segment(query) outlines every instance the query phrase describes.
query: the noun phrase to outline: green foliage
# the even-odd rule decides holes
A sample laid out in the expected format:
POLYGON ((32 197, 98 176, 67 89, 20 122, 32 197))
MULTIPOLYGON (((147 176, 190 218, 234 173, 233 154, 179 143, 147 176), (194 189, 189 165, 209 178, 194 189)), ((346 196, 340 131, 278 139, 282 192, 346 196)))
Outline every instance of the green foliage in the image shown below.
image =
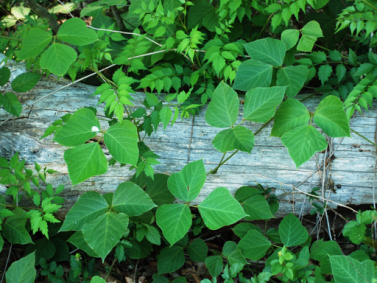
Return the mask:
POLYGON ((35 279, 36 275, 36 271, 34 267, 35 263, 35 255, 36 254, 32 253, 31 254, 13 263, 7 271, 6 274, 6 280, 7 282, 22 283, 20 282, 27 283, 33 283, 35 279))

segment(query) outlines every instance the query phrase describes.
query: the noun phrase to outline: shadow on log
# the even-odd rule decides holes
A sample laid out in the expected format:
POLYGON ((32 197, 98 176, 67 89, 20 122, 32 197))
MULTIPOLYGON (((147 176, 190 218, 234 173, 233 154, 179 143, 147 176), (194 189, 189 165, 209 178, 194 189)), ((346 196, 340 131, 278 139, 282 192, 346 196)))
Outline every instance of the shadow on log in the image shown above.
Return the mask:
MULTIPOLYGON (((56 170, 59 174, 49 175, 48 180, 54 187, 64 183, 65 211, 71 207, 79 195, 92 189, 101 193, 114 192, 118 184, 130 179, 134 172, 129 170, 129 167, 111 166, 106 174, 91 178, 82 183, 72 187, 63 157, 66 148, 52 141, 52 136, 39 140, 47 127, 66 113, 71 113, 85 106, 97 106, 99 96, 91 97, 96 87, 77 83, 60 91, 37 103, 31 109, 23 110, 21 117, 5 121, 11 116, 0 108, 0 156, 10 159, 12 150, 20 152, 20 157, 26 160, 26 164, 30 167, 36 162, 43 166, 56 170)), ((241 186, 255 186, 257 182, 264 186, 273 187, 276 195, 281 197, 279 210, 276 216, 280 217, 292 212, 299 214, 304 202, 305 196, 293 191, 292 188, 281 183, 296 186, 306 180, 299 188, 308 193, 314 186, 322 187, 323 170, 320 170, 311 177, 318 167, 323 164, 324 153, 318 153, 309 161, 297 169, 279 138, 269 137, 273 121, 255 137, 255 145, 251 154, 239 152, 218 170, 217 175, 209 175, 200 195, 193 203, 200 203, 211 191, 220 186, 228 188, 232 194, 241 186)), ((332 139, 332 148, 337 149, 327 174, 325 195, 331 200, 346 205, 369 204, 373 202, 373 187, 376 156, 374 146, 352 133, 352 138, 332 139)), ((165 132, 161 124, 158 131, 145 139, 145 143, 160 156, 160 164, 154 167, 156 173, 170 174, 181 170, 188 162, 203 159, 207 171, 214 169, 223 155, 212 147, 212 140, 220 130, 209 126, 203 118, 207 107, 203 107, 199 115, 192 119, 178 120, 173 127, 168 126, 165 132)), ((19 94, 18 97, 24 108, 51 92, 71 82, 51 76, 41 80, 34 89, 26 93, 19 94)), ((374 141, 376 125, 377 110, 372 110, 351 119, 351 128, 374 141)), ((319 98, 310 98, 303 103, 313 112, 319 101, 319 98)), ((135 106, 141 106, 144 99, 144 93, 134 94, 135 106)), ((254 132, 260 128, 262 124, 247 122, 243 124, 254 132)), ((308 214, 311 208, 309 202, 305 201, 302 214, 308 214)), ((26 70, 21 66, 11 66, 12 71, 19 73, 26 70)), ((104 116, 102 104, 97 107, 99 117, 104 116)), ((242 121, 243 107, 241 104, 238 122, 242 121)), ((1 91, 11 91, 9 82, 1 91)), ((101 121, 103 129, 109 128, 106 121, 101 121)), ((0 193, 4 194, 6 188, 0 184, 0 193)), ((108 150, 104 148, 105 155, 109 158, 108 150)), ((337 207, 333 203, 329 203, 330 208, 337 207)))

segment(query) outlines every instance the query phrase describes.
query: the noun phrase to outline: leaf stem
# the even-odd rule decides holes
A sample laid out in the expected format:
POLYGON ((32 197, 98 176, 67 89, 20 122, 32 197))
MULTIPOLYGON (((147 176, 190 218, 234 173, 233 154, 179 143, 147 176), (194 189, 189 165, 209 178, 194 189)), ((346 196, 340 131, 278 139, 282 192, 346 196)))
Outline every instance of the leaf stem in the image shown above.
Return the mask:
POLYGON ((357 135, 374 146, 377 148, 377 144, 376 144, 364 136, 362 135, 358 132, 350 128, 351 132, 355 133, 357 135))

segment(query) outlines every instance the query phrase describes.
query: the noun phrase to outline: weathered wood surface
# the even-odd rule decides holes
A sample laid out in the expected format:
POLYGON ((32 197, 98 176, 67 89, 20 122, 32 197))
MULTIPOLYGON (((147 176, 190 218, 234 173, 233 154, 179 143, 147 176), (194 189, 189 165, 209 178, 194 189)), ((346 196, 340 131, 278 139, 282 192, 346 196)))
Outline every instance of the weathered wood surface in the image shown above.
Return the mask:
MULTIPOLYGON (((50 175, 48 180, 55 186, 59 184, 65 184, 64 196, 66 200, 65 206, 66 210, 72 205, 79 195, 88 190, 94 190, 102 193, 113 192, 120 183, 130 179, 134 171, 129 171, 128 167, 111 166, 106 174, 94 177, 73 187, 69 179, 66 165, 63 159, 64 147, 52 141, 51 137, 39 140, 45 129, 54 121, 67 113, 72 113, 83 106, 97 106, 98 97, 90 97, 96 87, 78 83, 54 94, 34 105, 32 111, 24 110, 18 119, 8 121, 0 126, 0 156, 10 158, 12 150, 12 139, 14 151, 19 151, 21 157, 26 159, 26 163, 30 166, 36 161, 43 166, 57 170, 60 174, 50 175)), ((201 193, 194 203, 199 203, 216 187, 223 186, 229 189, 233 195, 240 186, 255 185, 255 181, 263 185, 276 188, 275 194, 279 195, 292 190, 288 187, 280 185, 269 178, 288 184, 297 185, 312 175, 317 163, 322 164, 324 153, 319 153, 297 170, 286 149, 278 138, 270 137, 272 122, 256 136, 254 149, 251 154, 239 153, 222 166, 216 175, 209 175, 201 193)), ((161 156, 159 165, 155 166, 155 172, 169 174, 181 170, 188 160, 193 161, 203 158, 207 170, 214 168, 223 155, 215 150, 210 142, 221 129, 211 127, 205 122, 204 115, 206 110, 205 106, 192 124, 192 118, 177 122, 171 129, 170 125, 164 132, 161 124, 156 133, 144 141, 154 151, 161 156)), ((374 147, 353 133, 351 138, 345 138, 336 152, 330 171, 331 176, 338 190, 330 193, 330 200, 347 205, 372 203, 375 159, 374 147)), ((18 96, 24 107, 54 90, 70 82, 50 76, 41 80, 34 89, 18 96)), ((373 110, 352 119, 351 127, 369 139, 374 140, 377 112, 373 110)), ((282 216, 293 211, 298 215, 305 197, 296 193, 282 198, 277 216, 282 216)), ((322 169, 314 175, 311 187, 322 185, 322 169)), ((304 102, 312 112, 319 99, 310 99, 304 102)), ((245 125, 254 132, 262 125, 246 121, 245 125)), ((135 106, 140 106, 144 96, 141 92, 134 95, 136 102, 135 106)), ((0 124, 11 116, 0 108, 0 124)), ((305 191, 309 191, 310 178, 299 188, 305 191)), ((309 212, 310 206, 307 201, 303 209, 305 214, 309 212)), ((341 139, 334 139, 333 148, 337 148, 341 139)), ((98 114, 103 116, 103 108, 101 104, 98 108, 98 114)), ((105 121, 101 121, 103 129, 109 127, 105 121)), ((9 82, 1 91, 10 90, 9 82)), ((243 108, 241 104, 239 122, 242 118, 243 108)), ((0 193, 4 193, 6 188, 0 185, 0 193)), ((106 157, 111 158, 105 148, 106 157)), ((12 68, 19 72, 21 68, 12 68)))

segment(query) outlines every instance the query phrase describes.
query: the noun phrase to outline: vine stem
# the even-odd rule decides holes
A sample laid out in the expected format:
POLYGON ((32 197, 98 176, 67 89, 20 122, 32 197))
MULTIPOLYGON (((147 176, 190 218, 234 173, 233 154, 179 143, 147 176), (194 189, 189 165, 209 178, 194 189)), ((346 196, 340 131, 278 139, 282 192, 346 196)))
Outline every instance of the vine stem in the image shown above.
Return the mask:
POLYGON ((362 1, 376 11, 377 11, 377 8, 367 1, 366 0, 362 0, 362 1))
POLYGON ((362 135, 358 132, 350 128, 351 132, 355 133, 357 135, 374 146, 377 148, 377 144, 370 140, 364 136, 362 135))

